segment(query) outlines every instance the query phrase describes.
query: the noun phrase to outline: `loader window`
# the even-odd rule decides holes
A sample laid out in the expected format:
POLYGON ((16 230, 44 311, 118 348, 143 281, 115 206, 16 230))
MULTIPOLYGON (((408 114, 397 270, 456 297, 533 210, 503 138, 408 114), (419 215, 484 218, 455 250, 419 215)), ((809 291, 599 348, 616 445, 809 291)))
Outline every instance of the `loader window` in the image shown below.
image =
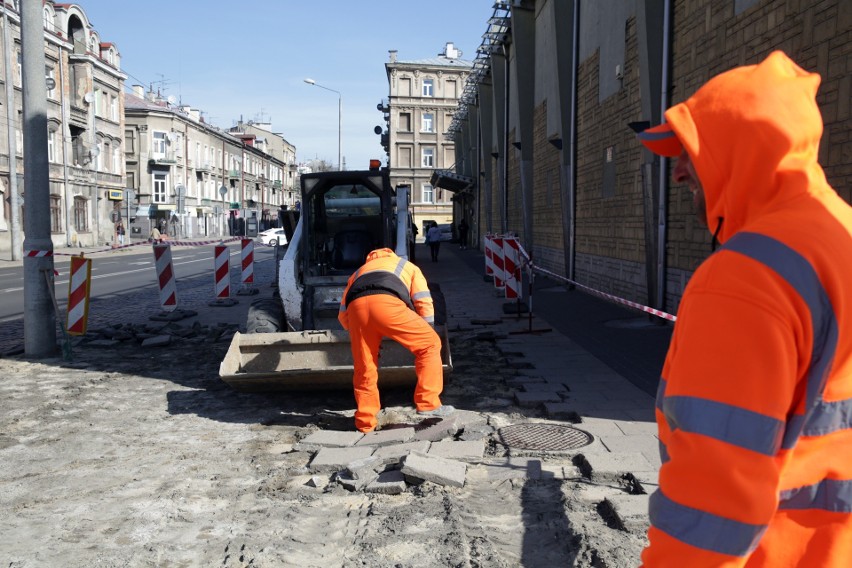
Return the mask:
POLYGON ((381 206, 379 197, 363 185, 357 184, 349 184, 342 186, 332 187, 324 196, 325 215, 329 218, 360 216, 379 216, 381 206))

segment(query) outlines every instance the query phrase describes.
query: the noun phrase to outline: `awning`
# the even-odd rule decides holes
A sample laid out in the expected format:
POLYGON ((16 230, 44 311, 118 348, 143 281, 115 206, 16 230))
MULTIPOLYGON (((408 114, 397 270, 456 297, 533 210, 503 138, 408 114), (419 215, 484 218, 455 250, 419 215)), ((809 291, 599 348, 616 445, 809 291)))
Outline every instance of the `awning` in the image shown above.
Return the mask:
POLYGON ((164 211, 168 210, 171 211, 178 209, 176 208, 178 207, 174 204, 156 204, 156 206, 157 210, 164 211))
POLYGON ((431 176, 430 182, 434 187, 438 187, 455 192, 460 192, 472 186, 474 181, 472 178, 458 174, 450 170, 434 170, 431 176))

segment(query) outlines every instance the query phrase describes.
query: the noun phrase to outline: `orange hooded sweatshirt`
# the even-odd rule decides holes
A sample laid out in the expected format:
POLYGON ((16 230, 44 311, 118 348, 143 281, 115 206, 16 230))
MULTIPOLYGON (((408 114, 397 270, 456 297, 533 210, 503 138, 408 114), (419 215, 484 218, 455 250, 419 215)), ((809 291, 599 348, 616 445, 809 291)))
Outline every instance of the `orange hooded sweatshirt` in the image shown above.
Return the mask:
POLYGON ((723 246, 698 268, 685 290, 658 391, 657 408, 662 462, 659 490, 651 495, 649 541, 641 559, 647 567, 852 567, 852 210, 828 184, 817 159, 823 123, 815 99, 820 77, 802 70, 784 54, 776 51, 760 64, 737 68, 713 78, 688 100, 666 111, 666 119, 693 163, 705 193, 708 224, 723 246))

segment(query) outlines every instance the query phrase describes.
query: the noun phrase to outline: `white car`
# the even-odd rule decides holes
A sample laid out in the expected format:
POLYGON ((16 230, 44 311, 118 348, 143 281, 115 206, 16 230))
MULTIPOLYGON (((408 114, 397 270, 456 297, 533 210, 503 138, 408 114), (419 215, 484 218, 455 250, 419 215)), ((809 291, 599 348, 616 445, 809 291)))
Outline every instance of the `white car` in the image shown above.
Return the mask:
POLYGON ((258 234, 257 239, 261 244, 269 246, 274 246, 277 244, 281 246, 288 244, 284 229, 280 228, 272 228, 261 232, 258 234))

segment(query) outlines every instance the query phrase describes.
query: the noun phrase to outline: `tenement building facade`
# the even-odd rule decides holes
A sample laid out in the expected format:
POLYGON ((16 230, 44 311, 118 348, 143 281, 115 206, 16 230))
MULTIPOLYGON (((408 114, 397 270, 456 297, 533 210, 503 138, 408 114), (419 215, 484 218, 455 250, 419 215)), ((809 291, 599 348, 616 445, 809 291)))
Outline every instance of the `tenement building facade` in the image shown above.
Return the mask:
POLYGON ((669 183, 673 161, 653 156, 636 141, 634 130, 662 123, 662 110, 686 99, 711 77, 739 65, 757 63, 775 50, 783 50, 803 68, 822 75, 818 98, 825 125, 820 146, 820 160, 829 182, 848 203, 852 197, 852 63, 847 46, 852 45, 852 13, 846 0, 813 3, 784 0, 729 0, 714 2, 683 0, 615 1, 569 0, 518 0, 498 3, 483 15, 485 33, 450 129, 456 145, 455 173, 475 182, 471 242, 481 242, 485 232, 517 234, 536 263, 557 274, 585 286, 675 314, 686 284, 695 269, 711 252, 711 236, 695 219, 691 194, 669 183))
POLYGON ((471 62, 461 59, 462 53, 451 43, 447 43, 443 52, 434 58, 407 60, 398 59, 396 51, 390 51, 390 60, 385 64, 389 85, 389 100, 383 108, 388 122, 388 136, 389 172, 392 186, 410 185, 413 217, 423 237, 423 222, 427 220, 451 224, 453 216, 452 192, 433 186, 431 179, 434 170, 451 168, 455 162, 454 140, 446 136, 461 93, 471 68, 471 62))

